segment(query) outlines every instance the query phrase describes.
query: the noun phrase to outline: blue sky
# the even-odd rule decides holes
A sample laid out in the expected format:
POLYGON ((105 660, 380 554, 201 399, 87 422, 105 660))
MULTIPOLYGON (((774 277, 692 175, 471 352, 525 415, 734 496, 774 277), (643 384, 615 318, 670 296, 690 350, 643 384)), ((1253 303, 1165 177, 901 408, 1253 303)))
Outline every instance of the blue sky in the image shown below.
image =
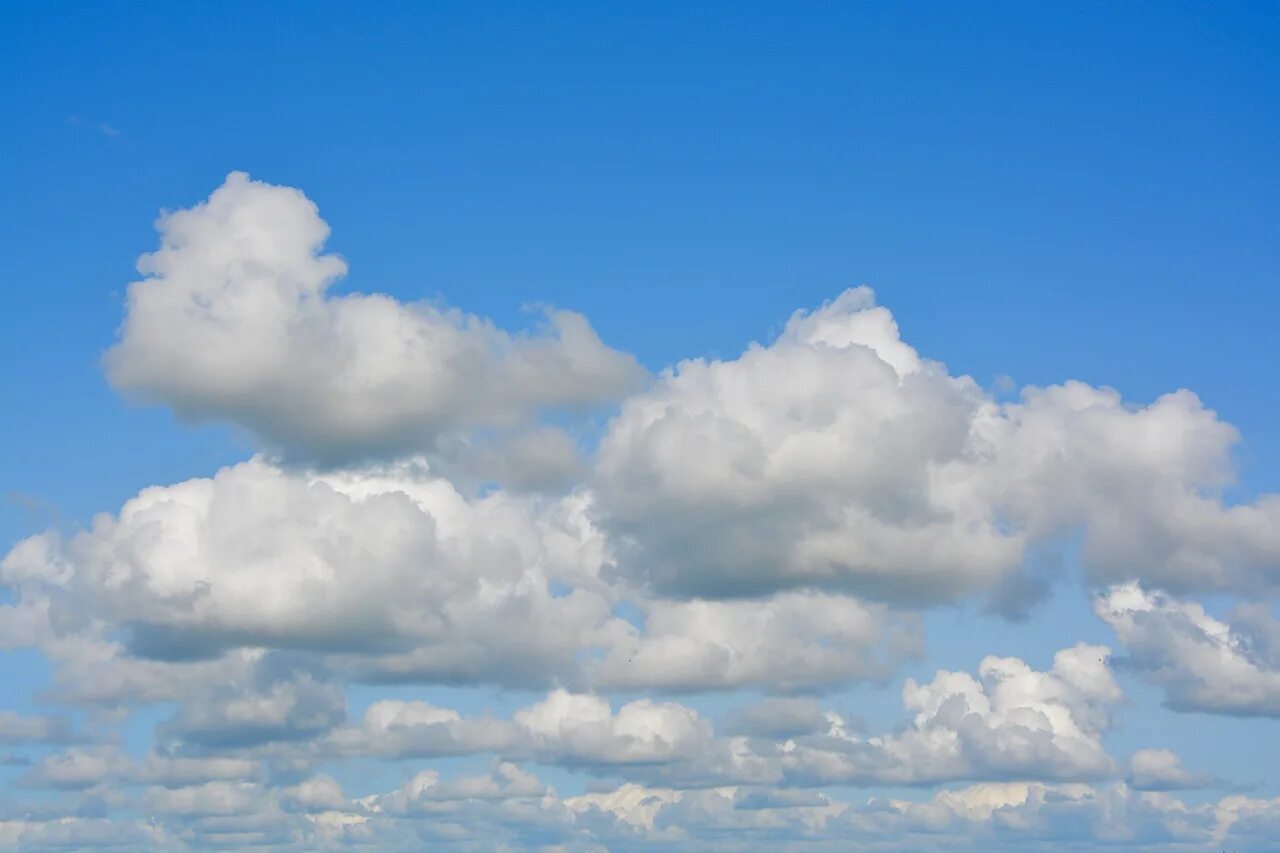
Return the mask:
MULTIPOLYGON (((1280 490, 1274 315, 1280 266, 1280 9, 1271 4, 8 4, 0 31, 0 534, 6 707, 24 720, 69 713, 75 736, 0 724, 0 772, 19 813, 34 801, 80 814, 84 834, 119 832, 127 845, 138 820, 159 820, 149 844, 202 848, 223 843, 180 798, 231 797, 254 786, 296 818, 320 808, 300 805, 305 778, 327 774, 348 796, 391 795, 413 773, 486 774, 497 755, 533 771, 560 799, 627 782, 686 792, 664 838, 596 803, 617 825, 594 842, 618 849, 658 842, 771 849, 770 844, 1065 844, 1058 815, 1036 812, 1036 836, 989 837, 956 822, 940 836, 923 832, 904 808, 885 837, 860 836, 853 805, 823 835, 710 832, 690 803, 763 784, 714 769, 728 714, 785 692, 776 665, 757 662, 754 676, 673 687, 669 660, 646 682, 563 663, 519 681, 502 658, 390 686, 333 660, 392 619, 368 601, 370 625, 336 629, 322 649, 282 614, 269 643, 245 606, 177 614, 171 601, 119 602, 95 586, 128 562, 145 588, 186 567, 173 553, 146 552, 146 533, 89 531, 97 513, 114 515, 142 489, 208 477, 261 453, 244 479, 372 478, 371 466, 415 458, 490 525, 476 482, 511 495, 512 543, 539 537, 569 493, 587 502, 593 533, 616 550, 587 580, 583 568, 550 568, 556 602, 568 588, 649 614, 682 614, 690 592, 788 624, 763 656, 803 647, 806 620, 785 621, 788 595, 881 628, 894 621, 918 643, 874 673, 837 668, 801 688, 804 700, 865 720, 868 736, 901 730, 913 716, 902 708, 906 679, 926 684, 940 670, 976 674, 985 655, 1016 657, 1047 674, 1058 651, 1082 642, 1108 647, 1121 699, 1076 698, 1108 719, 1092 737, 1116 766, 923 761, 913 777, 864 770, 821 786, 795 766, 769 785, 864 805, 870 796, 925 800, 976 783, 1121 785, 1136 750, 1168 749, 1200 780, 1167 785, 1194 808, 1246 795, 1257 816, 1170 841, 1133 800, 1129 840, 1266 848, 1266 826, 1280 826, 1280 646, 1274 608, 1280 490), (280 724, 290 737, 211 747, 181 696, 118 698, 112 714, 83 691, 45 689, 65 669, 67 637, 94 622, 117 641, 142 626, 235 660, 241 697, 176 662, 160 681, 193 684, 187 704, 225 709, 283 686, 344 709, 318 729, 280 724), (158 282, 152 291, 197 292, 225 274, 192 263, 201 249, 250 252, 241 272, 251 295, 310 280, 306 258, 332 251, 349 267, 315 296, 355 360, 308 372, 332 353, 271 330, 269 302, 247 302, 239 338, 125 302, 131 282, 158 282), (694 709, 715 731, 693 769, 648 763, 644 772, 507 720, 559 686, 613 702, 656 700, 694 709), (463 757, 387 757, 389 746, 336 747, 377 700, 424 701, 469 716, 492 712, 520 742, 450 747, 463 757), (369 294, 386 294, 397 322, 427 337, 454 334, 457 322, 438 312, 413 326, 422 299, 530 336, 462 335, 457 363, 479 372, 409 362, 336 319, 369 294), (787 320, 882 327, 869 296, 833 303, 850 287, 874 288, 874 303, 892 312, 901 340, 942 365, 883 393, 894 428, 871 432, 863 351, 893 357, 859 330, 838 342, 787 320), (981 405, 1001 408, 996 461, 961 477, 953 493, 911 479, 952 458, 925 424, 983 424, 981 405), (288 263, 250 251, 215 217, 156 233, 160 212, 192 209, 217 192, 271 246, 323 220, 332 232, 323 248, 302 239, 288 263), (253 764, 258 777, 204 778, 197 789, 122 768, 166 744, 176 755, 253 764), (893 501, 920 501, 960 525, 926 560, 903 544, 852 557, 872 536, 918 534, 924 522, 893 501), (1071 381, 1115 389, 1124 403, 1095 398, 1099 422, 1072 420, 1071 403, 1044 402, 1035 433, 1023 391, 1071 381), (651 411, 698 412, 736 426, 707 443, 685 420, 679 461, 664 457, 651 411), (1218 670, 1248 673, 1229 685, 1208 683, 1188 650, 1207 635, 1186 607, 1231 625, 1218 670), (1124 640, 1090 598, 1138 582, 1153 615, 1124 640), (60 790, 40 761, 123 751, 94 783, 60 790), (18 544, 55 530, 73 581, 35 580, 18 544), (768 461, 747 487, 715 451, 746 429, 768 461), (686 369, 663 374, 684 359, 708 358, 714 376, 739 376, 750 399, 706 391, 686 369), (993 590, 1047 576, 1047 594, 1011 615, 992 612, 993 590), (581 313, 595 345, 537 330, 549 306, 581 313), (341 371, 364 364, 393 390, 352 393, 341 371), (19 621, 32 602, 55 601, 64 619, 56 628, 19 621), (753 341, 794 386, 773 388, 763 365, 741 356, 753 341), (138 257, 168 244, 178 266, 140 274, 138 257), (843 550, 808 564, 816 529, 837 538, 843 550), (1162 394, 1190 388, 1204 408, 1159 407, 1162 394), (1027 460, 1056 446, 1061 472, 1030 471, 1027 460), (856 511, 890 525, 879 534, 834 518, 856 511), (800 419, 777 435, 763 423, 785 404, 800 419), (555 487, 526 487, 556 461, 555 487), (994 545, 957 521, 994 525, 994 545), (297 187, 319 212, 286 201, 297 187), (758 554, 734 544, 757 530, 758 554), (104 353, 118 345, 117 367, 104 371, 104 353)), ((469 833, 496 825, 514 848, 590 843, 583 800, 553 831, 449 799, 469 833)), ((324 837, 324 844, 412 845, 406 838, 438 840, 439 815, 324 837)), ((250 594, 282 562, 289 542, 244 577, 205 554, 215 595, 250 594)), ((0 813, 0 841, 36 847, 49 833, 0 813)), ((382 540, 352 516, 351 541, 382 540)), ((108 666, 155 662, 138 648, 108 666)), ((418 507, 437 521, 453 517, 429 500, 418 507)), ((606 656, 614 638, 576 653, 606 656)))

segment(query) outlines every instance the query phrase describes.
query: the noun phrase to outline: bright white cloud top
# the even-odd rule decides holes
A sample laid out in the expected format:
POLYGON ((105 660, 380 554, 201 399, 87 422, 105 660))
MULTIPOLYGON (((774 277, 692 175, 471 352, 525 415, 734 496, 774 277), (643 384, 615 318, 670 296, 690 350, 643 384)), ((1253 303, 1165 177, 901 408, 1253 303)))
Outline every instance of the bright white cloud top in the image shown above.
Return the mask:
POLYGON ((653 375, 600 340, 582 315, 550 308, 541 327, 512 333, 454 309, 335 288, 347 262, 323 251, 329 228, 302 192, 232 174, 205 202, 159 219, 160 249, 143 257, 105 373, 121 393, 170 407, 183 421, 231 423, 257 440, 260 454, 201 478, 147 488, 81 531, 45 531, 15 544, 0 563, 0 644, 39 650, 51 664, 50 714, 0 713, 0 744, 10 749, 31 802, 0 815, 0 845, 190 849, 257 844, 284 849, 542 846, 552 849, 984 849, 1106 845, 1256 848, 1280 829, 1280 801, 1222 790, 1193 798, 1171 792, 1239 785, 1200 771, 1160 742, 1116 755, 1108 739, 1129 706, 1123 679, 1157 690, 1170 709, 1228 716, 1280 717, 1280 629, 1270 603, 1280 581, 1280 496, 1228 501, 1237 431, 1186 389, 1135 405, 1114 391, 1069 380, 1003 400, 905 343, 892 314, 863 286, 793 314, 777 337, 726 360, 690 359, 653 375), (1114 634, 1115 649, 1060 636, 1052 660, 992 655, 926 676, 929 613, 978 605, 993 619, 1031 615, 1053 588, 1030 567, 1038 550, 1079 550, 1056 594, 1079 596, 1114 634), (900 709, 884 731, 867 732, 857 706, 901 677, 900 709), (152 719, 143 753, 121 739, 120 726, 152 719), (1228 616, 1210 612, 1225 596, 1240 605, 1228 616))
POLYGON ((119 343, 106 354, 107 375, 118 389, 169 404, 185 419, 229 421, 247 427, 271 446, 301 458, 334 461, 428 449, 445 434, 475 426, 508 427, 522 423, 540 410, 607 402, 637 384, 644 374, 634 359, 604 346, 582 316, 565 311, 547 311, 544 328, 530 334, 509 335, 485 320, 427 303, 406 305, 380 295, 332 295, 327 292, 346 271, 346 262, 321 250, 330 230, 314 206, 300 191, 256 182, 243 173, 232 173, 204 204, 160 218, 161 249, 140 259, 138 270, 148 277, 129 287, 127 314, 119 343))

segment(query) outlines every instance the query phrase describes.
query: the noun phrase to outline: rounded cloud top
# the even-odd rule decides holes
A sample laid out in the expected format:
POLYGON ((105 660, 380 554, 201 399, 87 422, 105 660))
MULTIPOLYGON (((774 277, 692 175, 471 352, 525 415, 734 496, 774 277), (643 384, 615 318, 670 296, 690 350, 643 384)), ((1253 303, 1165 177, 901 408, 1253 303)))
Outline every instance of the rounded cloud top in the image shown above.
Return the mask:
POLYGON ((328 463, 393 456, 429 449, 445 434, 478 426, 511 428, 548 409, 595 404, 618 397, 641 382, 645 373, 633 358, 604 345, 581 314, 549 309, 539 329, 513 335, 478 317, 424 303, 407 304, 378 294, 330 295, 326 290, 347 272, 346 262, 322 249, 330 230, 315 206, 299 190, 258 182, 236 171, 203 203, 159 218, 160 249, 139 259, 138 268, 147 278, 130 285, 120 340, 105 356, 108 377, 119 390, 172 407, 184 420, 229 422, 247 428, 269 447, 289 457, 328 463))

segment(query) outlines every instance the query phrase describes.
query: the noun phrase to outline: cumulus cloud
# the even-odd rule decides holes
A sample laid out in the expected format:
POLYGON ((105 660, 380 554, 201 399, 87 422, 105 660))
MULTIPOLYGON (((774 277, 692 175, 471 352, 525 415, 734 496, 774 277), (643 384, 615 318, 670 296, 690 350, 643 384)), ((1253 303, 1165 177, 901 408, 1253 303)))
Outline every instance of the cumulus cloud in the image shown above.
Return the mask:
POLYGON ((913 717, 900 733, 868 738, 855 735, 838 715, 831 714, 826 731, 791 738, 773 750, 777 760, 785 769, 785 778, 794 784, 870 783, 916 784, 949 780, 1024 777, 1075 780, 1109 777, 1115 767, 1100 741, 1122 696, 1106 663, 1107 649, 1082 644, 1059 652, 1050 671, 1038 672, 1017 658, 987 657, 980 663, 977 679, 968 673, 939 671, 931 682, 921 684, 909 679, 903 689, 903 703, 913 717))
POLYGON ((1031 775, 1046 779, 1083 780, 1113 777, 1117 768, 1100 741, 1122 696, 1106 664, 1107 649, 1081 645, 1059 652, 1050 671, 1038 672, 1017 658, 984 658, 975 677, 963 672, 940 672, 927 684, 907 680, 902 699, 911 719, 899 732, 870 737, 860 734, 838 713, 823 710, 816 700, 772 698, 732 713, 721 733, 695 710, 680 703, 638 699, 615 708, 605 697, 558 690, 513 714, 510 721, 471 718, 421 702, 387 701, 370 706, 361 725, 337 731, 327 745, 338 752, 405 758, 490 752, 510 758, 532 758, 544 764, 583 769, 598 776, 625 775, 678 787, 694 785, 779 784, 810 787, 834 784, 919 784, 968 779, 1016 779, 1031 775))
POLYGON ((650 390, 627 398, 601 441, 594 467, 601 520, 618 541, 624 567, 666 594, 721 598, 799 587, 837 588, 897 602, 925 604, 1007 587, 1031 547, 1084 532, 1084 560, 1096 580, 1123 580, 1139 575, 1186 590, 1253 590, 1273 587, 1280 558, 1280 499, 1267 495, 1252 504, 1228 506, 1214 495, 1232 481, 1230 451, 1238 435, 1188 391, 1173 392, 1142 408, 1125 402, 1116 391, 1076 383, 1024 390, 1020 400, 999 404, 967 377, 953 376, 902 341, 893 316, 860 287, 811 312, 796 312, 774 343, 752 346, 736 360, 686 360, 664 374, 650 390))
POLYGON ((62 715, 25 715, 6 710, 0 710, 0 744, 12 745, 28 743, 54 743, 67 741, 74 738, 69 719, 62 715))
POLYGON ((28 784, 38 787, 67 788, 73 789, 85 788, 102 783, 113 775, 119 773, 122 766, 126 766, 127 762, 116 750, 104 748, 73 748, 66 751, 50 755, 41 760, 25 777, 28 784))
POLYGON ((398 758, 447 756, 506 750, 519 742, 519 733, 510 722, 491 719, 465 719, 454 709, 443 708, 421 701, 383 700, 372 704, 367 708, 359 725, 336 731, 327 744, 328 749, 347 755, 371 755, 398 758))
POLYGON ((558 502, 545 512, 500 493, 468 500, 445 481, 412 466, 385 473, 318 475, 292 472, 257 459, 224 469, 212 478, 147 489, 125 505, 117 516, 99 516, 91 529, 66 540, 47 534, 22 542, 0 563, 0 577, 29 589, 31 600, 55 609, 49 621, 79 623, 101 618, 126 629, 132 654, 161 661, 214 659, 231 647, 261 647, 362 654, 370 671, 383 676, 542 682, 569 671, 576 651, 631 627, 611 615, 611 602, 599 591, 578 586, 565 596, 556 595, 551 582, 590 581, 598 571, 599 547, 575 520, 573 507, 558 502))
POLYGON ((1172 750, 1162 749, 1142 749, 1130 756, 1128 782, 1135 790, 1157 791, 1201 788, 1215 784, 1215 780, 1207 774, 1193 773, 1184 768, 1179 757, 1172 750))
POLYGON ((250 681, 225 684, 196 684, 192 695, 185 696, 174 719, 159 728, 158 734, 166 740, 206 748, 230 748, 250 746, 278 741, 307 740, 330 730, 345 719, 345 692, 318 667, 301 666, 286 655, 274 653, 259 657, 250 673, 250 681))
POLYGON ((1103 747, 1123 703, 1108 648, 1081 644, 1060 651, 1045 671, 1010 656, 904 683, 902 724, 877 734, 829 705, 828 694, 855 682, 885 685, 902 663, 924 655, 924 608, 982 597, 988 610, 1024 615, 1049 590, 1036 562, 1049 551, 1078 552, 1097 612, 1127 651, 1118 664, 1164 688, 1171 708, 1241 715, 1280 716, 1280 626, 1268 597, 1280 592, 1280 496, 1230 502, 1236 430, 1184 389, 1139 406, 1113 390, 1071 381, 999 398, 915 350, 866 287, 792 316, 776 339, 728 360, 688 359, 650 380, 633 359, 604 345, 581 315, 548 309, 537 329, 512 333, 455 309, 338 289, 347 264, 324 248, 329 228, 302 193, 233 174, 205 203, 161 217, 159 250, 142 258, 117 341, 104 358, 109 380, 125 394, 168 405, 182 420, 228 422, 256 435, 266 453, 187 482, 148 488, 83 529, 28 536, 0 559, 0 649, 36 647, 52 669, 38 706, 69 707, 77 716, 0 711, 0 743, 30 747, 13 790, 33 800, 0 804, 0 847, 371 849, 1010 849, 1267 845, 1280 829, 1280 803, 1243 797, 1188 804, 1168 792, 1228 784, 1185 767, 1171 749, 1140 749, 1120 764, 1103 747), (514 710, 495 716, 442 707, 426 685, 492 686, 514 710), (905 798, 838 799, 831 788, 934 787, 905 798), (566 413, 617 404, 600 437, 566 413), (1214 592, 1252 598, 1223 618, 1193 597, 1214 592), (717 690, 741 704, 722 714, 686 695, 717 690), (154 744, 141 753, 120 727, 154 723, 154 744), (589 789, 562 797, 532 766, 589 789), (351 766, 395 761, 354 783, 351 766))
POLYGON ((340 754, 370 754, 399 759, 490 752, 508 757, 535 758, 542 763, 573 767, 607 767, 627 765, 653 765, 692 761, 715 742, 712 726, 695 711, 681 704, 643 699, 623 704, 615 713, 607 698, 555 689, 540 700, 516 711, 510 720, 487 718, 464 718, 459 712, 418 701, 387 700, 370 705, 359 725, 337 731, 323 746, 340 754))
POLYGON ((149 817, 146 823, 88 820, 32 810, 19 819, 0 819, 0 840, 22 847, 140 845, 156 850, 258 845, 295 849, 365 846, 400 849, 423 844, 473 849, 559 845, 568 850, 678 848, 696 850, 721 849, 727 839, 744 850, 800 846, 820 850, 880 849, 886 845, 924 850, 1049 850, 1068 845, 1148 849, 1153 845, 1221 845, 1240 850, 1265 849, 1280 816, 1280 801, 1233 796, 1195 806, 1167 794, 1137 791, 1122 783, 1104 785, 1011 781, 940 790, 927 799, 838 799, 819 791, 758 785, 728 785, 692 789, 624 784, 614 788, 565 798, 523 766, 509 761, 495 761, 487 772, 446 775, 432 769, 418 771, 396 790, 352 799, 331 776, 311 776, 294 785, 271 788, 253 780, 215 779, 143 788, 123 802, 149 817), (139 840, 140 825, 150 833, 146 843, 139 840))
POLYGON ((1115 586, 1095 598, 1095 613, 1109 624, 1128 651, 1128 663, 1144 677, 1165 689, 1169 706, 1177 710, 1253 716, 1280 716, 1280 644, 1273 643, 1276 636, 1273 618, 1255 608, 1245 610, 1236 626, 1213 617, 1197 602, 1179 600, 1161 592, 1143 590, 1137 583, 1115 586))
POLYGON ((712 740, 712 727, 694 711, 680 704, 643 699, 625 704, 615 714, 606 700, 596 696, 571 694, 563 690, 553 692, 542 701, 515 713, 514 721, 528 736, 535 751, 541 758, 571 765, 581 763, 597 765, 669 763, 689 759, 712 740))
POLYGON ((480 318, 424 303, 408 305, 386 296, 327 292, 348 270, 343 258, 322 252, 329 230, 313 203, 296 189, 268 185, 235 171, 203 204, 165 214, 159 221, 160 249, 139 259, 138 268, 147 278, 130 285, 120 340, 105 356, 111 383, 124 392, 166 404, 185 419, 240 424, 286 455, 332 462, 429 450, 441 435, 478 426, 507 427, 523 423, 539 411, 608 401, 636 385, 644 373, 632 358, 604 346, 583 317, 568 311, 547 311, 542 329, 512 336, 480 318))
MULTIPOLYGON (((487 682, 519 687, 580 686, 698 690, 761 686, 785 692, 886 677, 921 648, 919 618, 839 594, 788 592, 749 601, 679 601, 648 597, 616 578, 608 540, 590 521, 591 497, 578 491, 563 497, 520 496, 498 491, 469 497, 420 462, 320 473, 288 469, 257 458, 205 477, 145 491, 75 535, 40 534, 18 543, 0 563, 0 578, 19 591, 17 603, 0 609, 0 633, 16 644, 39 645, 58 663, 66 695, 91 701, 161 701, 201 694, 208 709, 225 705, 197 684, 264 681, 255 700, 260 711, 299 706, 261 668, 288 656, 262 654, 262 648, 324 656, 327 671, 347 678, 375 682, 487 682), (616 614, 624 598, 641 616, 639 626, 616 614)), ((182 726, 212 731, 211 721, 191 718, 182 726)))
POLYGON ((689 601, 651 600, 644 602, 644 631, 622 637, 594 669, 595 683, 612 688, 655 687, 688 691, 739 687, 760 684, 782 691, 817 689, 857 680, 874 680, 887 678, 901 661, 919 654, 921 647, 919 619, 911 614, 894 613, 887 607, 840 595, 805 592, 786 592, 754 600, 726 601, 700 600, 689 601))

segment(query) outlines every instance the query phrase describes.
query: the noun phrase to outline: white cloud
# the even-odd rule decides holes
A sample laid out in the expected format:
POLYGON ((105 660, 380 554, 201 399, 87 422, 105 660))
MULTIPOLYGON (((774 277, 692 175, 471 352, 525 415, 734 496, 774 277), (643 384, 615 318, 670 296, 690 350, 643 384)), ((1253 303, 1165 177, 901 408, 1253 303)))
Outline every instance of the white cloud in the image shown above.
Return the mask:
POLYGON ((912 615, 896 614, 883 605, 871 604, 846 596, 804 592, 787 592, 759 599, 734 601, 674 601, 661 599, 645 601, 644 630, 619 639, 593 671, 595 683, 612 688, 655 687, 687 691, 739 687, 761 683, 777 690, 813 689, 859 680, 887 678, 901 661, 919 653, 921 646, 919 621, 912 615))
POLYGON ((634 386, 644 375, 634 360, 603 345, 582 316, 566 311, 548 311, 545 327, 532 334, 509 335, 483 319, 423 303, 407 305, 386 296, 326 292, 348 269, 339 256, 320 253, 330 230, 313 205, 299 190, 260 183, 237 171, 201 205, 165 214, 159 221, 161 248, 139 260, 138 270, 148 277, 131 285, 119 343, 106 354, 106 367, 113 384, 123 391, 167 404, 185 419, 227 421, 250 429, 276 450, 310 459, 341 461, 430 449, 439 435, 476 426, 514 426, 543 409, 605 402, 634 386))
POLYGON ((162 738, 187 745, 205 748, 236 748, 281 741, 307 740, 327 732, 345 719, 345 693, 341 686, 329 680, 319 667, 306 667, 280 653, 269 653, 258 658, 246 681, 224 684, 194 684, 189 687, 174 718, 157 730, 162 738))
POLYGON ((1136 790, 1157 791, 1189 789, 1205 787, 1215 784, 1215 780, 1207 774, 1192 773, 1183 766, 1179 757, 1172 751, 1165 749, 1145 749, 1136 751, 1130 758, 1129 767, 1128 784, 1136 790))
POLYGON ((297 785, 288 787, 282 791, 282 797, 286 802, 300 810, 308 812, 351 811, 353 807, 352 801, 344 795, 340 785, 332 777, 322 774, 304 780, 297 785))
POLYGON ((1280 716, 1280 647, 1274 643, 1275 619, 1254 609, 1233 625, 1210 616, 1199 603, 1178 600, 1164 593, 1144 590, 1135 583, 1110 588, 1095 599, 1095 613, 1110 625, 1129 654, 1129 664, 1145 678, 1167 690, 1167 705, 1177 710, 1243 715, 1280 716))
POLYGON ((340 754, 357 755, 373 755, 398 758, 415 757, 432 757, 504 750, 518 743, 519 733, 510 722, 491 719, 464 719, 456 710, 438 707, 423 701, 383 700, 372 704, 366 710, 359 726, 336 731, 326 746, 340 754))
POLYGON ((121 772, 128 767, 127 759, 116 750, 102 747, 74 747, 60 753, 54 753, 42 759, 25 777, 28 784, 39 787, 78 789, 96 785, 121 772))
POLYGON ((642 699, 625 704, 615 714, 606 700, 596 696, 571 694, 559 689, 534 705, 516 712, 514 722, 526 732, 537 755, 543 760, 569 764, 652 764, 688 760, 705 748, 713 738, 713 728, 693 710, 679 704, 642 699))
POLYGON ((822 710, 815 700, 771 700, 736 712, 722 735, 695 710, 678 703, 639 699, 616 707, 603 697, 558 690, 514 713, 510 721, 471 718, 421 702, 382 702, 370 707, 361 726, 336 732, 329 747, 345 754, 373 754, 397 758, 491 752, 511 758, 533 758, 545 764, 582 768, 595 775, 615 776, 674 785, 782 784, 809 787, 836 784, 920 784, 969 779, 1045 779, 1084 780, 1113 777, 1117 769, 1100 741, 1122 696, 1106 664, 1106 648, 1081 645, 1059 652, 1050 671, 1038 672, 1019 659, 988 657, 980 665, 977 678, 962 672, 939 672, 929 684, 907 680, 902 696, 910 720, 900 732, 871 737, 860 735, 837 713, 822 710))
POLYGON ((402 788, 392 794, 371 801, 380 808, 393 813, 411 812, 423 807, 425 811, 432 811, 430 804, 474 800, 503 800, 517 798, 540 798, 548 793, 548 788, 533 775, 519 766, 508 762, 497 762, 489 774, 480 776, 466 776, 444 781, 438 772, 431 770, 418 773, 402 788))
POLYGON ((244 782, 219 782, 206 782, 200 785, 175 788, 156 787, 146 791, 145 806, 155 813, 185 817, 222 816, 237 815, 252 810, 262 799, 262 788, 256 784, 244 782))
MULTIPOLYGON (((675 601, 645 597, 613 572, 610 544, 590 520, 590 495, 578 491, 563 497, 520 496, 498 491, 470 498, 420 463, 319 474, 287 469, 256 458, 204 478, 144 490, 113 515, 99 515, 90 529, 65 538, 48 532, 22 541, 0 563, 0 575, 19 592, 15 605, 0 609, 0 638, 43 647, 56 664, 64 697, 103 703, 162 701, 199 695, 213 708, 226 704, 201 684, 248 684, 265 658, 253 649, 293 650, 322 657, 329 673, 342 680, 490 683, 539 688, 554 686, 694 690, 763 686, 773 690, 797 690, 884 678, 921 648, 919 618, 839 594, 786 592, 752 601, 675 601), (642 617, 639 628, 614 613, 627 600, 642 617)), ((261 711, 288 703, 282 688, 264 684, 254 696, 261 711)), ((188 730, 212 729, 188 714, 188 730)))
MULTIPOLYGON (((814 696, 854 681, 883 681, 922 649, 920 607, 976 596, 1013 610, 1042 590, 1023 569, 1034 549, 1079 541, 1089 583, 1121 583, 1095 599, 1138 672, 1165 688, 1175 709, 1280 716, 1280 626, 1266 603, 1241 606, 1226 620, 1163 592, 1275 594, 1280 576, 1280 496, 1227 504, 1236 431, 1184 390, 1136 407, 1111 390, 1068 381, 1003 403, 903 342, 893 316, 863 287, 791 319, 776 341, 729 361, 686 360, 622 402, 594 455, 540 414, 614 401, 645 379, 634 360, 603 345, 580 315, 549 311, 545 329, 515 336, 455 310, 333 290, 347 266, 322 250, 329 229, 304 195, 233 174, 204 204, 162 218, 160 250, 141 259, 119 342, 105 358, 113 384, 193 419, 231 422, 252 432, 283 460, 260 457, 184 483, 149 488, 79 533, 29 536, 0 560, 0 647, 38 646, 54 669, 46 698, 87 711, 86 730, 107 732, 137 706, 166 703, 153 753, 132 757, 111 739, 35 754, 22 784, 40 790, 41 806, 0 808, 0 846, 264 847, 679 849, 1035 849, 1069 845, 1263 844, 1280 830, 1280 803, 1240 797, 1192 806, 1164 792, 1223 784, 1162 749, 1137 750, 1122 769, 1102 747, 1122 698, 1102 646, 1068 647, 1043 672, 1016 658, 986 657, 976 670, 906 681, 903 725, 873 736, 814 696), (348 721, 346 688, 353 683, 492 684, 541 694, 505 718, 466 715, 418 698, 379 699, 348 721), (399 789, 351 798, 337 781, 343 761, 413 761, 484 755, 488 772, 407 766, 399 789), (637 692, 760 691, 760 702, 727 715, 722 731, 689 705, 637 692), (925 799, 839 802, 823 787, 936 786, 981 781, 925 799), (590 793, 564 799, 519 762, 566 768, 592 776, 590 793), (106 813, 146 815, 150 825, 92 820, 106 813)), ((0 711, 0 743, 78 742, 65 718, 0 711)))
POLYGON ((856 288, 812 313, 797 312, 772 345, 753 345, 735 361, 681 361, 649 390, 626 399, 601 442, 595 465, 601 519, 618 541, 625 569, 662 592, 719 598, 816 585, 912 604, 944 601, 1007 584, 1032 544, 1057 541, 1084 529, 1084 559, 1095 579, 1150 578, 1188 590, 1253 590, 1272 587, 1280 560, 1280 498, 1265 496, 1253 504, 1226 506, 1214 495, 1231 481, 1230 451, 1238 435, 1188 391, 1173 392, 1142 408, 1125 403, 1116 392, 1079 383, 1025 389, 1019 402, 997 403, 967 377, 952 377, 942 364, 923 359, 901 341, 895 321, 866 288, 856 288))
POLYGON ((575 652, 633 629, 615 616, 598 578, 600 547, 570 500, 549 506, 496 493, 476 500, 463 497, 450 484, 411 465, 384 472, 352 472, 323 476, 289 471, 255 460, 224 469, 212 478, 147 489, 124 506, 117 517, 99 516, 91 529, 64 541, 45 535, 18 545, 0 565, 5 577, 18 580, 25 600, 52 602, 47 622, 83 627, 97 618, 126 629, 134 654, 169 660, 212 658, 237 646, 297 649, 346 654, 371 677, 480 680, 540 684, 573 674, 575 652), (552 583, 575 584, 567 595, 556 595, 552 583))
POLYGON ((901 733, 865 738, 851 733, 841 718, 833 714, 826 732, 795 737, 780 746, 776 754, 789 782, 806 784, 867 783, 916 784, 949 780, 1026 777, 1075 780, 1109 777, 1115 766, 1100 741, 1122 696, 1106 664, 1107 649, 1082 644, 1059 652, 1050 671, 1038 672, 1017 658, 987 657, 980 664, 977 679, 967 673, 941 671, 926 685, 909 679, 903 689, 904 705, 913 718, 901 733))
POLYGON ((0 710, 0 744, 39 743, 59 742, 73 739, 70 722, 65 716, 37 715, 25 715, 6 710, 0 710))

